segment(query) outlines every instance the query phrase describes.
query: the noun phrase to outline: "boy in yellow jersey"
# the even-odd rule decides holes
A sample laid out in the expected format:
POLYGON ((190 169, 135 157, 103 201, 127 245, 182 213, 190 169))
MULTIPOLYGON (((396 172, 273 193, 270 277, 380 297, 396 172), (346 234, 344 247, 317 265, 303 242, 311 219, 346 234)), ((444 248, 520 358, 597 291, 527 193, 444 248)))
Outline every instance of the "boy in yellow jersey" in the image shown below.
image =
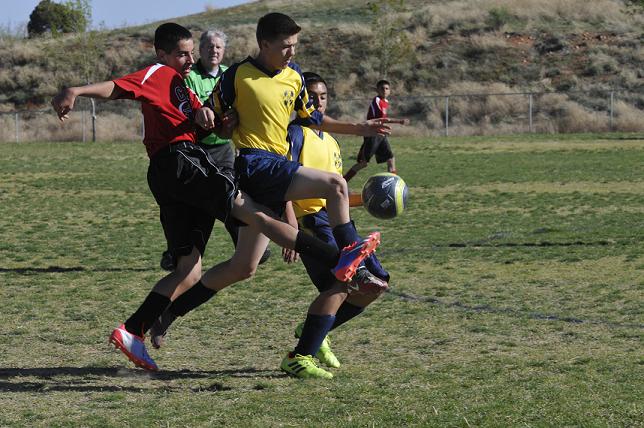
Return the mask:
MULTIPOLYGON (((376 121, 361 123, 349 123, 336 121, 315 110, 308 97, 299 66, 292 61, 301 28, 289 17, 280 13, 269 13, 258 20, 257 39, 260 49, 258 55, 231 66, 222 76, 210 100, 214 113, 211 121, 199 123, 207 128, 213 126, 216 117, 220 117, 233 108, 239 116, 239 122, 232 134, 232 139, 239 151, 235 166, 240 187, 256 200, 279 214, 283 213, 285 201, 319 197, 326 199, 328 212, 334 235, 340 248, 348 247, 359 239, 349 217, 348 188, 345 181, 340 174, 304 167, 286 158, 289 149, 286 136, 291 114, 295 112, 301 123, 330 132, 347 133, 361 135, 375 135, 388 132, 389 128, 376 121)), ((265 247, 267 240, 265 236, 246 227, 240 234, 240 238, 252 242, 257 249, 265 247)), ((354 264, 339 266, 333 270, 335 275, 341 281, 348 281, 358 267, 354 264)), ((371 252, 379 243, 379 232, 374 232, 361 242, 365 250, 371 252)), ((207 285, 217 289, 218 285, 214 282, 207 285)))
MULTIPOLYGON (((314 372, 319 376, 311 376, 310 371, 301 369, 303 360, 310 365, 314 364, 312 360, 314 354, 325 366, 336 368, 341 365, 331 350, 327 333, 358 315, 388 287, 389 275, 383 268, 374 254, 364 260, 364 266, 359 267, 356 276, 373 274, 376 278, 368 282, 360 281, 354 283, 363 286, 357 292, 338 281, 317 258, 302 254, 301 259, 313 283, 320 292, 309 308, 306 320, 296 327, 295 334, 299 339, 297 346, 282 360, 281 369, 289 374, 300 377, 311 377, 332 378, 331 373, 318 367, 314 372)), ((335 173, 342 174, 342 159, 339 146, 336 140, 329 134, 292 124, 288 129, 291 159, 305 166, 335 173)), ((317 198, 292 201, 293 214, 297 219, 300 229, 315 236, 324 241, 336 245, 329 220, 324 199, 317 198)), ((328 96, 326 82, 317 74, 305 71, 304 76, 307 90, 317 110, 324 115, 327 105, 328 96)), ((290 250, 285 250, 285 260, 289 263, 293 258, 290 250)), ((293 222, 289 204, 286 212, 290 223, 293 222)))

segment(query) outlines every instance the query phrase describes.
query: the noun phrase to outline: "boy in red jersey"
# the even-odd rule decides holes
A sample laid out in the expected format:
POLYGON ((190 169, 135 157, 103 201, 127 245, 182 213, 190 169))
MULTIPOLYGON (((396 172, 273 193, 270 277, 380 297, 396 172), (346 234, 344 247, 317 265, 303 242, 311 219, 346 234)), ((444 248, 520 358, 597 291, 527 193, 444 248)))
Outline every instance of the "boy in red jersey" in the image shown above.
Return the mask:
MULTIPOLYGON (((143 142, 149 155, 148 184, 161 210, 171 247, 179 257, 176 269, 157 282, 142 304, 126 322, 112 332, 110 340, 135 364, 148 370, 158 370, 157 366, 145 349, 143 336, 168 305, 177 291, 189 288, 192 296, 211 293, 198 281, 201 276, 201 259, 206 242, 194 239, 193 212, 204 212, 222 221, 231 215, 270 238, 279 245, 302 252, 314 254, 328 261, 331 268, 340 262, 347 263, 346 258, 358 262, 364 258, 360 252, 344 252, 340 255, 337 249, 319 240, 313 239, 275 218, 273 214, 238 190, 232 172, 217 167, 203 149, 196 144, 198 140, 194 122, 203 109, 196 96, 185 87, 184 78, 190 71, 194 60, 192 34, 185 28, 175 23, 167 23, 158 27, 155 33, 155 49, 159 63, 115 80, 65 89, 52 99, 52 105, 61 121, 66 120, 78 96, 106 99, 133 99, 141 102, 146 132, 143 142)), ((241 245, 235 252, 259 260, 265 247, 257 254, 241 245)), ((245 275, 233 266, 225 272, 237 281, 245 275)), ((234 124, 224 115, 219 126, 225 131, 234 124)))
MULTIPOLYGON (((371 137, 365 137, 357 157, 357 161, 344 176, 345 180, 348 181, 356 175, 358 171, 366 167, 372 156, 375 155, 377 163, 381 163, 386 162, 388 172, 396 174, 395 159, 386 135, 378 135, 371 137)), ((381 119, 388 123, 397 123, 403 125, 409 124, 409 119, 396 119, 388 117, 389 102, 387 98, 390 94, 390 83, 386 80, 381 80, 377 82, 377 96, 372 99, 367 115, 367 119, 381 119)))

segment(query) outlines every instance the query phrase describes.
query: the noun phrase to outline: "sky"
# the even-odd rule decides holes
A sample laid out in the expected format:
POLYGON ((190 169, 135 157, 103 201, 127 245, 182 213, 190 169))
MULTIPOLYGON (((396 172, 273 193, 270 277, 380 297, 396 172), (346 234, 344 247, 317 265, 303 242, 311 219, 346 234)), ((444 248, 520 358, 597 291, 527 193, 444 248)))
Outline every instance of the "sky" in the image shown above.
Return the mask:
MULTIPOLYGON (((92 28, 98 28, 102 24, 109 29, 113 28, 136 25, 203 12, 210 6, 220 9, 249 2, 249 0, 88 0, 92 7, 92 28)), ((2 12, 0 20, 0 28, 13 32, 17 29, 25 28, 31 13, 40 0, 0 0, 0 8, 2 12)), ((53 0, 58 3, 63 3, 63 0, 53 0)))

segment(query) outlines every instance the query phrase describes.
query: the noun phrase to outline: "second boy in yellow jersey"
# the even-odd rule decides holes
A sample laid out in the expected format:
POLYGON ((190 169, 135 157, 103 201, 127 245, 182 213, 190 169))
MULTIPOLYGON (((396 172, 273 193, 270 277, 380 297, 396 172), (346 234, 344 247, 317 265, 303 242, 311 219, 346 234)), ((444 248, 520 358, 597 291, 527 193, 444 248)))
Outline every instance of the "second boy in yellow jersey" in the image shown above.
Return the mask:
MULTIPOLYGON (((331 378, 331 373, 314 365, 311 358, 315 356, 328 367, 339 367, 340 363, 331 350, 330 343, 327 333, 362 313, 365 307, 374 301, 388 286, 389 276, 374 254, 366 259, 355 276, 362 277, 370 277, 369 281, 354 282, 359 290, 350 289, 338 282, 329 271, 317 258, 302 254, 301 259, 311 280, 320 293, 311 304, 305 321, 297 326, 295 333, 299 340, 297 346, 282 360, 281 369, 290 374, 300 377, 312 377, 331 378)), ((342 173, 342 159, 338 143, 332 135, 292 124, 288 129, 288 137, 290 144, 290 158, 305 166, 335 173, 342 173)), ((317 198, 293 201, 292 204, 300 229, 330 244, 336 245, 327 213, 325 200, 317 198)), ((327 104, 327 84, 318 74, 310 73, 303 73, 309 93, 318 111, 324 114, 327 104)))
MULTIPOLYGON (((278 13, 270 13, 259 19, 256 35, 260 50, 258 55, 230 67, 223 75, 210 100, 215 114, 222 117, 228 109, 235 109, 239 116, 238 126, 233 130, 232 139, 239 151, 235 166, 240 188, 280 215, 284 211, 285 201, 319 197, 327 200, 327 208, 334 235, 341 248, 349 246, 359 238, 349 218, 348 189, 345 181, 340 174, 304 167, 286 158, 288 147, 286 136, 291 114, 295 111, 302 124, 333 132, 372 135, 389 131, 377 122, 365 123, 349 123, 336 121, 315 110, 308 97, 300 69, 292 60, 301 28, 288 16, 278 13)), ((334 273, 339 280, 346 281, 354 274, 357 264, 338 266, 334 273)), ((266 237, 248 229, 245 236, 259 247, 266 244, 266 237)), ((379 242, 379 233, 372 233, 362 245, 371 251, 379 242)), ((204 123, 206 127, 215 123, 204 123)))

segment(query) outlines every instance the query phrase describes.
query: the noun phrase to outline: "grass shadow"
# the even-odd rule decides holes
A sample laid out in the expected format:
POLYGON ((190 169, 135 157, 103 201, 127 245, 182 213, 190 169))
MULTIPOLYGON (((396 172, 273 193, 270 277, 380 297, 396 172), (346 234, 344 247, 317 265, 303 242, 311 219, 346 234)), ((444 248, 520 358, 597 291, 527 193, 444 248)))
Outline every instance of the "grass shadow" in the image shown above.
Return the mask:
POLYGON ((136 272, 155 271, 160 269, 156 267, 130 268, 121 267, 117 268, 105 267, 88 268, 80 266, 70 267, 50 266, 48 267, 38 267, 16 268, 10 268, 0 267, 0 273, 14 273, 22 275, 31 275, 43 273, 56 273, 79 272, 136 272))
MULTIPOLYGON (((202 371, 198 370, 163 370, 156 372, 149 372, 139 369, 132 369, 120 367, 52 367, 14 368, 0 368, 0 392, 39 392, 46 393, 54 391, 99 392, 151 392, 156 391, 185 392, 187 387, 170 385, 170 381, 185 379, 205 379, 226 376, 241 378, 255 378, 259 377, 268 378, 280 377, 284 374, 271 370, 260 370, 250 367, 219 370, 202 371), (125 386, 106 384, 100 382, 106 378, 130 378, 147 381, 163 381, 159 386, 125 386), (37 378, 37 380, 11 382, 16 378, 37 378)), ((233 389, 219 382, 215 382, 207 387, 188 387, 193 392, 224 391, 233 389)))
POLYGON ((602 325, 611 328, 625 328, 644 329, 644 324, 632 323, 621 323, 602 320, 583 319, 575 317, 550 314, 533 311, 523 311, 515 308, 505 307, 495 307, 487 304, 477 305, 469 305, 458 301, 450 302, 443 301, 434 297, 414 295, 389 289, 386 293, 404 301, 421 302, 429 303, 434 305, 458 309, 466 312, 487 313, 506 315, 511 317, 524 318, 547 321, 555 321, 573 324, 583 324, 602 325))

